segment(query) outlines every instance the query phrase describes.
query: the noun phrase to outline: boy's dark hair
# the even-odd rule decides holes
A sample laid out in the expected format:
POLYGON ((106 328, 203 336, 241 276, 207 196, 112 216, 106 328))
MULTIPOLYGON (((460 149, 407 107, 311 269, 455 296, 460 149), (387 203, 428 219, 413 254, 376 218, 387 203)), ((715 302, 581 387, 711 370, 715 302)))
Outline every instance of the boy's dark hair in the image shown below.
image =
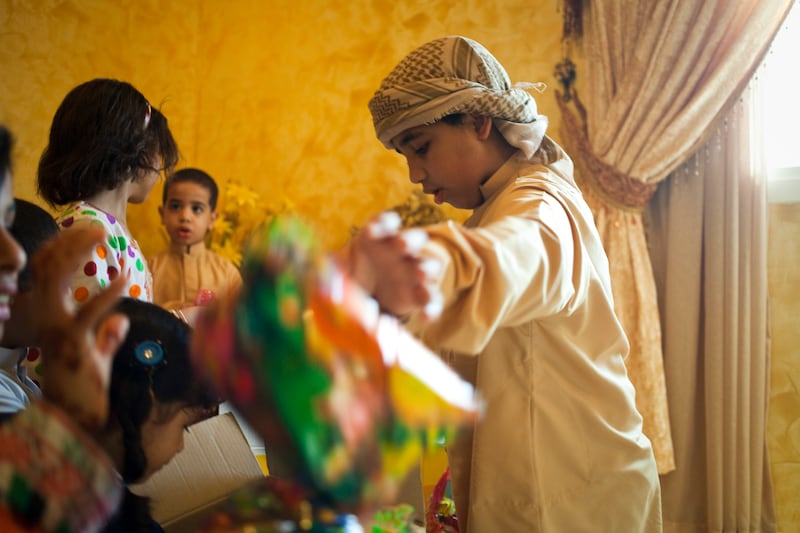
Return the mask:
MULTIPOLYGON (((543 164, 548 164, 555 161, 559 158, 559 150, 556 144, 546 134, 542 140, 540 145, 535 154, 535 156, 541 160, 543 164)), ((459 126, 464 123, 465 113, 457 113, 443 116, 440 121, 451 126, 459 126)))
POLYGON ((175 172, 169 176, 165 182, 162 195, 162 205, 166 204, 169 189, 171 185, 175 183, 188 182, 194 183, 209 190, 209 205, 213 213, 216 208, 218 197, 218 187, 214 179, 208 173, 196 168, 185 168, 175 172))
POLYGON ((38 191, 41 197, 54 206, 87 199, 104 190, 113 190, 131 178, 136 179, 146 170, 171 172, 179 158, 178 148, 163 114, 149 103, 143 95, 129 83, 118 80, 99 78, 80 84, 69 92, 59 106, 52 121, 48 144, 41 157, 38 168, 38 191))
POLYGON ((44 243, 58 234, 59 228, 52 215, 40 206, 22 199, 15 198, 15 219, 9 231, 26 253, 28 260, 23 268, 18 274, 18 290, 24 293, 32 288, 32 280, 30 266, 30 259, 33 255, 44 243))
MULTIPOLYGON (((219 401, 202 383, 195 373, 190 358, 190 327, 170 312, 154 304, 130 298, 122 298, 112 311, 126 315, 131 325, 125 339, 114 357, 109 391, 110 413, 107 428, 121 430, 124 450, 121 476, 127 485, 141 479, 148 467, 141 439, 141 428, 150 415, 154 398, 162 409, 157 416, 166 418, 176 413, 176 408, 200 408, 212 410, 219 401), (137 348, 141 349, 145 342, 155 342, 163 353, 163 362, 149 367, 137 360, 137 348)), ((106 531, 146 531, 151 520, 148 499, 126 491, 124 501, 106 531)))
POLYGON ((455 114, 446 115, 439 120, 449 125, 454 126, 459 126, 463 124, 465 116, 465 113, 453 113, 455 114))
POLYGON ((9 130, 4 126, 0 124, 0 186, 4 181, 6 172, 11 170, 11 151, 13 144, 13 139, 9 130))

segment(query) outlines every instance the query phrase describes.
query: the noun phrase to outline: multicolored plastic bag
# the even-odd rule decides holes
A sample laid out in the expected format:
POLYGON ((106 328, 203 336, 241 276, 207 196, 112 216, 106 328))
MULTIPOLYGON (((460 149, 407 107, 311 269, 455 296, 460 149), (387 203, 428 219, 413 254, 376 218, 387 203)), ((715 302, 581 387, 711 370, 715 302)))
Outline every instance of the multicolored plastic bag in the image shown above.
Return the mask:
POLYGON ((473 389, 390 316, 380 313, 377 303, 341 271, 333 255, 320 250, 312 230, 297 218, 277 217, 255 236, 242 264, 243 287, 235 299, 215 303, 196 325, 193 343, 194 359, 209 383, 241 413, 266 442, 272 458, 288 466, 296 482, 315 498, 342 511, 358 512, 391 503, 401 482, 427 449, 478 418, 481 404, 473 389))

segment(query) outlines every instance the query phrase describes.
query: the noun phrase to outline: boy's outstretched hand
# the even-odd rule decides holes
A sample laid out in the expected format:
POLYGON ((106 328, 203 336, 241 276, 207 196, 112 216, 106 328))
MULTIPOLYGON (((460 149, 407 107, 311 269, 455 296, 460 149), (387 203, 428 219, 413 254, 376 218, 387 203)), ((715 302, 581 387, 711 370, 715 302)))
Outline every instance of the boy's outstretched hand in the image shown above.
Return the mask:
POLYGON ((396 316, 405 316, 420 309, 428 319, 436 318, 441 312, 443 299, 436 282, 442 266, 435 260, 422 257, 421 251, 427 241, 427 233, 420 229, 401 230, 400 218, 395 212, 387 211, 373 218, 351 240, 340 255, 344 270, 377 300, 383 310, 396 316))
POLYGON ((113 281, 107 289, 93 297, 76 310, 69 297, 70 281, 77 269, 81 267, 93 248, 105 239, 105 232, 100 228, 76 228, 63 231, 39 250, 31 260, 34 297, 44 311, 36 315, 36 327, 40 338, 46 375, 43 390, 44 399, 59 407, 85 430, 92 432, 105 425, 108 414, 108 390, 113 356, 126 335, 129 325, 126 316, 119 314, 107 314, 122 294, 125 284, 123 275, 113 281))

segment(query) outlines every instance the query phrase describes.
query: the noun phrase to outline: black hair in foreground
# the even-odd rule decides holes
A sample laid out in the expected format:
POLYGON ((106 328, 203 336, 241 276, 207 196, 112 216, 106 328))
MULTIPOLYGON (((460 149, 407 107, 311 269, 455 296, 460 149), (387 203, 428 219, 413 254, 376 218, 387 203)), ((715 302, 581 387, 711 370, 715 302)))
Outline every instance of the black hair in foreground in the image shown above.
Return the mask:
MULTIPOLYGON (((128 334, 116 353, 113 363, 110 387, 110 414, 107 430, 121 430, 124 449, 122 472, 123 481, 128 484, 140 481, 148 467, 141 439, 141 429, 153 408, 158 409, 157 416, 166 422, 181 409, 190 408, 213 409, 218 403, 217 398, 202 383, 194 371, 190 357, 190 327, 170 312, 154 304, 130 298, 122 298, 112 311, 127 315, 130 322, 128 334), (163 350, 164 362, 149 368, 136 360, 136 348, 146 341, 157 342, 163 350)), ((122 505, 105 531, 148 531, 153 524, 149 508, 149 499, 126 490, 122 505)))
POLYGON ((4 126, 0 124, 0 186, 5 181, 6 173, 11 171, 11 151, 13 144, 13 139, 9 130, 4 126))
POLYGON ((30 264, 30 259, 34 254, 44 243, 58 234, 59 228, 51 214, 41 207, 31 202, 15 197, 15 213, 14 221, 10 229, 11 234, 24 250, 29 260, 18 274, 18 289, 21 293, 31 289, 32 283, 30 264))

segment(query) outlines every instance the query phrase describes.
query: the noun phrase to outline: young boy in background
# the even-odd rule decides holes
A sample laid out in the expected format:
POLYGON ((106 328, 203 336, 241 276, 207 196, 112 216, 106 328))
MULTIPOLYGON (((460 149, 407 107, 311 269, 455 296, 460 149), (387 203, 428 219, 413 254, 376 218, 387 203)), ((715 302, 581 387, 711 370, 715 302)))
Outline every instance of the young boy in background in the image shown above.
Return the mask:
POLYGON ((148 260, 153 277, 154 303, 171 310, 193 307, 207 304, 219 296, 238 289, 241 285, 241 276, 234 264, 225 258, 206 248, 204 240, 218 216, 216 210, 218 188, 213 178, 204 171, 194 168, 185 168, 174 173, 166 180, 159 212, 170 239, 169 247, 148 260))

